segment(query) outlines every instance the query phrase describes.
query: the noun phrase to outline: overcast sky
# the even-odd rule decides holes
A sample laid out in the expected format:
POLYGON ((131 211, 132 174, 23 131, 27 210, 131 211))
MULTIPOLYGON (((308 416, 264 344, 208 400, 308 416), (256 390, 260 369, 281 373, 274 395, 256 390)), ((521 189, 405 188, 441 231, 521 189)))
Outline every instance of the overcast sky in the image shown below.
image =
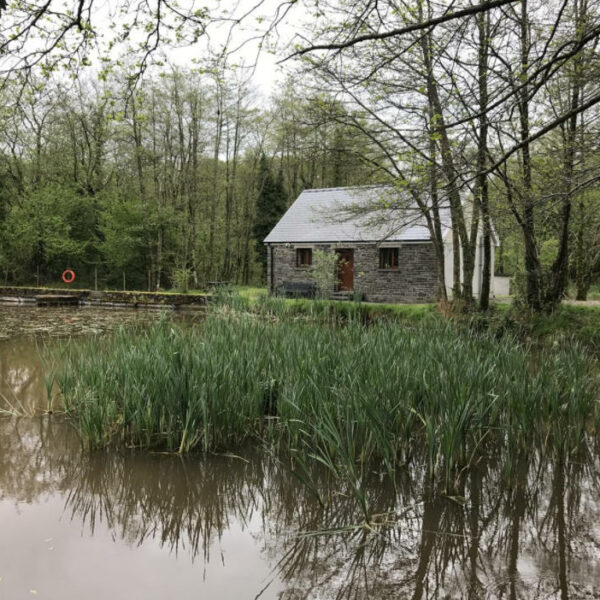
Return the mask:
MULTIPOLYGON (((154 57, 182 67, 192 67, 210 56, 218 54, 225 45, 230 49, 230 54, 227 61, 228 65, 245 65, 245 72, 250 76, 258 89, 265 97, 269 96, 285 78, 285 72, 291 70, 291 61, 283 66, 276 63, 289 53, 285 48, 301 26, 303 18, 301 5, 294 6, 285 20, 279 23, 275 33, 268 38, 268 49, 265 44, 259 52, 259 45, 269 24, 273 22, 277 9, 281 4, 281 0, 264 0, 260 3, 256 0, 240 0, 236 3, 227 3, 227 7, 223 9, 224 3, 217 0, 202 1, 202 6, 193 0, 182 0, 181 5, 187 8, 195 5, 208 7, 211 16, 219 17, 224 15, 226 10, 234 18, 245 17, 240 24, 232 26, 232 22, 210 23, 207 36, 202 36, 196 44, 175 48, 163 45, 154 57)), ((94 20, 94 28, 106 43, 113 37, 115 32, 112 25, 120 26, 128 19, 114 12, 114 0, 108 0, 99 5, 94 20)), ((127 43, 133 46, 143 40, 144 34, 139 30, 136 35, 131 35, 127 43)), ((126 48, 120 44, 110 53, 113 59, 122 58, 126 48)))

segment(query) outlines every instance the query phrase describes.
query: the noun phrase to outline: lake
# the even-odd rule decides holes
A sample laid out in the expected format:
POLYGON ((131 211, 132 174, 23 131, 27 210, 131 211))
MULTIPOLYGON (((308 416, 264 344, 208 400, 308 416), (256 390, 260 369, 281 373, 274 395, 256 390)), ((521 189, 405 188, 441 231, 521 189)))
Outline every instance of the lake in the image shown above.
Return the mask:
MULTIPOLYGON (((600 508, 598 456, 559 459, 537 455, 513 466, 513 477, 491 455, 464 474, 453 497, 444 496, 429 483, 425 470, 413 466, 400 473, 394 489, 375 472, 371 481, 377 519, 370 529, 363 527, 353 499, 337 493, 324 505, 294 473, 285 459, 267 452, 247 449, 236 454, 179 455, 123 450, 89 452, 83 448, 76 431, 60 413, 46 414, 47 351, 69 338, 93 336, 100 348, 104 335, 119 326, 153 321, 161 316, 157 312, 82 308, 43 308, 0 306, 0 407, 8 412, 0 420, 0 517, 3 529, 0 545, 0 599, 162 599, 171 595, 179 599, 265 599, 370 598, 572 599, 600 597, 600 508)), ((169 314, 165 318, 186 319, 192 323, 202 317, 169 314)))

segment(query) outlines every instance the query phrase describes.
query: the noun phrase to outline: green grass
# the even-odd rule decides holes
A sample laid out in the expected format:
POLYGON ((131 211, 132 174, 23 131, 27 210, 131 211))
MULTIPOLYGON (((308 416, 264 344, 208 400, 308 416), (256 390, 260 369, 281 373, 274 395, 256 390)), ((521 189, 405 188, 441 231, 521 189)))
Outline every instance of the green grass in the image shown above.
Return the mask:
POLYGON ((600 306, 592 305, 583 305, 563 304, 551 313, 540 312, 536 313, 526 309, 508 305, 498 304, 489 315, 475 315, 463 320, 478 324, 480 328, 486 329, 498 335, 508 333, 517 337, 524 343, 533 342, 539 346, 551 347, 556 345, 563 346, 568 346, 576 341, 588 355, 598 357, 600 353, 600 306))
POLYGON ((600 350, 600 306, 590 305, 573 305, 565 304, 550 315, 541 314, 531 315, 530 326, 532 334, 538 337, 553 337, 574 335, 587 345, 595 350, 600 350))
POLYGON ((298 318, 328 322, 343 322, 354 321, 369 323, 378 320, 405 320, 415 323, 440 316, 436 304, 393 304, 326 300, 322 299, 283 298, 269 295, 265 288, 235 286, 228 289, 219 290, 213 295, 214 305, 237 312, 253 313, 264 317, 281 319, 298 318))
MULTIPOLYGON (((589 300, 595 301, 600 300, 600 285, 596 283, 591 285, 588 291, 586 300, 591 301, 589 300)), ((572 281, 568 288, 568 292, 567 293, 569 298, 574 300, 577 294, 577 290, 575 285, 572 281)))
POLYGON ((256 300, 260 296, 267 294, 267 290, 265 287, 245 286, 240 285, 232 286, 232 290, 237 293, 252 300, 256 300))
POLYGON ((535 315, 506 304, 495 305, 487 314, 472 313, 444 319, 435 305, 399 305, 274 298, 258 288, 216 290, 205 320, 195 329, 176 326, 166 320, 149 330, 121 331, 101 342, 91 341, 67 352, 65 368, 57 377, 67 412, 90 448, 117 445, 175 452, 206 452, 235 451, 248 444, 283 453, 298 476, 326 503, 329 492, 313 484, 316 466, 326 471, 334 490, 354 497, 368 521, 372 511, 368 481, 381 476, 393 482, 403 467, 416 464, 450 491, 457 488, 461 473, 484 456, 495 456, 508 468, 533 451, 563 458, 581 453, 596 436, 599 424, 597 370, 592 350, 600 348, 600 307, 565 305, 550 315, 535 315))

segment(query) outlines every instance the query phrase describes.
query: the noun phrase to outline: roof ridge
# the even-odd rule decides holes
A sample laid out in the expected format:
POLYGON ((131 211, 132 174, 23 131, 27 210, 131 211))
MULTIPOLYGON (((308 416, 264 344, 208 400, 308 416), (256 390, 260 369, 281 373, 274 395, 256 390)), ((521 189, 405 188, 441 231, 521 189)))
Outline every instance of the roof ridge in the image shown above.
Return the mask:
POLYGON ((364 189, 384 187, 393 187, 391 184, 380 183, 382 184, 370 184, 350 186, 329 187, 319 188, 312 188, 306 189, 301 193, 310 193, 326 191, 350 190, 353 189, 364 189))

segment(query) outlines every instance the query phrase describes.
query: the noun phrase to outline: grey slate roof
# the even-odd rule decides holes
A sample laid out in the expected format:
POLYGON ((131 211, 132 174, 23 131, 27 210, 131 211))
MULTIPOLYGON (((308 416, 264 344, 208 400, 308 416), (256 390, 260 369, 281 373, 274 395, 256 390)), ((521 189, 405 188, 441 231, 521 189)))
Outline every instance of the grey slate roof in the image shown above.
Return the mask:
MULTIPOLYGON (((359 187, 313 189, 304 190, 265 239, 264 243, 300 243, 410 241, 428 241, 430 237, 424 218, 416 205, 409 195, 400 193, 391 186, 363 186, 359 187)), ((444 230, 448 228, 449 219, 448 210, 443 210, 441 216, 444 230)))

